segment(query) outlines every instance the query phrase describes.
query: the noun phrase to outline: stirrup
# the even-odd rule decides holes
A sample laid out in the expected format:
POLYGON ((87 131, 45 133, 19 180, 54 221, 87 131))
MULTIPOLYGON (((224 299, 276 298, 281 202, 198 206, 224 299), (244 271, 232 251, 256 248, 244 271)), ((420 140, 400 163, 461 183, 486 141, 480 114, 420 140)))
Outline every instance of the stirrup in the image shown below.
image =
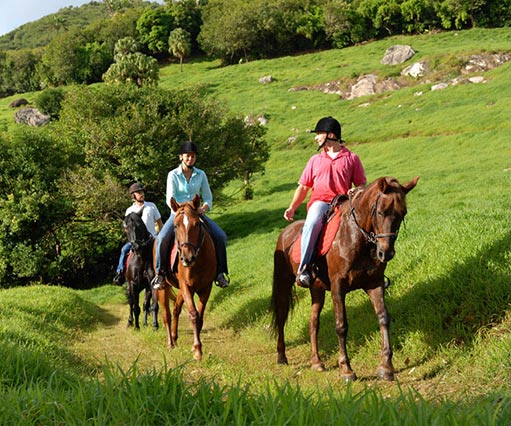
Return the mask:
POLYGON ((165 279, 165 274, 163 271, 160 273, 155 275, 155 276, 151 282, 151 285, 154 290, 160 290, 164 288, 166 284, 165 279))
POLYGON ((225 288, 229 286, 230 282, 230 278, 226 273, 222 272, 220 272, 217 276, 215 282, 217 286, 221 288, 225 288))

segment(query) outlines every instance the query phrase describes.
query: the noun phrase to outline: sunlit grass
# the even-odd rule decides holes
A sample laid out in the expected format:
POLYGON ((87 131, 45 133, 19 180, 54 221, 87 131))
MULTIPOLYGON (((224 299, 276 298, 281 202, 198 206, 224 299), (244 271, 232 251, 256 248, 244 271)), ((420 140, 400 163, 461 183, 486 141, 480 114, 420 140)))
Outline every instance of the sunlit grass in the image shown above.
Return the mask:
MULTIPOLYGON (((509 63, 485 74, 486 83, 458 85, 432 92, 429 84, 348 102, 316 91, 288 92, 290 86, 313 84, 369 72, 390 72, 379 63, 385 48, 396 43, 413 45, 418 59, 485 50, 510 50, 511 30, 499 29, 394 38, 357 47, 219 68, 215 61, 203 60, 186 63, 182 74, 174 64, 162 69, 162 87, 202 84, 239 114, 266 114, 269 119, 267 138, 273 148, 265 173, 254 177, 255 199, 241 202, 238 182, 231 183, 224 191, 223 200, 211 215, 227 231, 231 286, 224 290, 214 288, 206 312, 203 336, 205 359, 200 365, 191 360, 192 337, 186 308, 181 315, 178 347, 170 352, 166 349, 163 329, 143 328, 138 334, 125 328, 128 313, 123 289, 109 285, 88 291, 38 286, 0 291, 0 334, 1 348, 0 380, 5 403, 0 410, 0 424, 22 419, 35 423, 83 424, 89 418, 96 424, 156 423, 243 424, 505 424, 510 414, 511 240, 509 225, 511 176, 509 63), (376 317, 366 295, 360 291, 348 295, 348 350, 359 381, 347 386, 337 370, 338 346, 331 301, 327 296, 320 332, 320 350, 328 370, 322 374, 310 371, 308 325, 310 299, 305 289, 296 289, 297 303, 285 330, 290 366, 276 366, 276 343, 270 332, 269 304, 275 243, 286 222, 282 217, 307 159, 316 152, 309 130, 320 116, 329 114, 339 117, 350 148, 362 158, 369 180, 392 174, 403 182, 420 175, 417 187, 407 196, 408 214, 396 244, 397 254, 386 270, 392 282, 385 297, 390 311, 396 383, 379 383, 374 372, 379 362, 380 338, 376 317), (270 74, 277 80, 263 87, 257 78, 270 74)), ((13 112, 6 107, 9 99, 0 100, 0 131, 13 112)), ((305 216, 304 205, 297 211, 297 219, 305 216)))

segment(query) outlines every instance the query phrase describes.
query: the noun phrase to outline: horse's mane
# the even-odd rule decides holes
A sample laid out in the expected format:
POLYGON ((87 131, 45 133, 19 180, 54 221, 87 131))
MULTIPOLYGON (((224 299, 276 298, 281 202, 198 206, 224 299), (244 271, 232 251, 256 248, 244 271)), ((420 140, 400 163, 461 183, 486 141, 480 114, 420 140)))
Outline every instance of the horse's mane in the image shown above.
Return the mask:
MULTIPOLYGON (((141 216, 141 212, 132 212, 125 216, 124 223, 126 230, 127 230, 128 240, 130 240, 130 236, 133 236, 133 232, 129 231, 136 231, 141 229, 144 235, 143 240, 148 241, 152 239, 152 235, 147 228, 141 216)), ((130 241, 131 243, 136 242, 136 238, 135 241, 130 241)))

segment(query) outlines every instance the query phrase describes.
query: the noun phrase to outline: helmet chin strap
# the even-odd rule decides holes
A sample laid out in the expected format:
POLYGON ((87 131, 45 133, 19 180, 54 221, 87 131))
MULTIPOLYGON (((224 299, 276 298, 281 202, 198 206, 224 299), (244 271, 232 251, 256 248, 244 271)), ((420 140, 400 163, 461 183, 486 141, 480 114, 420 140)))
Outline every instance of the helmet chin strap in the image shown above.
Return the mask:
POLYGON ((338 139, 334 139, 326 137, 322 144, 318 147, 317 151, 321 150, 327 141, 332 141, 336 142, 340 141, 338 139))

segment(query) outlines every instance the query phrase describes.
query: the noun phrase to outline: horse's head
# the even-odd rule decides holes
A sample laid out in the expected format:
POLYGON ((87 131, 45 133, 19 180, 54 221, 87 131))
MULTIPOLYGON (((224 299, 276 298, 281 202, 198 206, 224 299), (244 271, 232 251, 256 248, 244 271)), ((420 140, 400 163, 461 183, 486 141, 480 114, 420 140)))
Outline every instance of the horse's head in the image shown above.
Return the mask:
POLYGON ((195 195, 194 199, 190 202, 180 204, 171 197, 171 206, 175 214, 174 220, 175 236, 178 246, 181 263, 186 267, 192 266, 198 255, 204 239, 204 224, 199 210, 200 206, 200 199, 198 195, 195 195))
POLYGON ((407 212, 406 207, 406 194, 416 186, 419 177, 417 176, 411 181, 404 185, 400 184, 397 179, 390 177, 382 177, 373 182, 361 195, 360 202, 352 212, 357 215, 359 225, 362 231, 368 240, 376 245, 376 255, 379 261, 384 262, 390 261, 395 255, 394 243, 397 238, 400 226, 407 212), (367 214, 363 217, 363 211, 367 214))
POLYGON ((139 212, 132 212, 126 216, 123 222, 126 232, 128 241, 131 243, 132 248, 135 252, 148 245, 152 240, 152 235, 151 235, 142 219, 142 210, 139 212))

